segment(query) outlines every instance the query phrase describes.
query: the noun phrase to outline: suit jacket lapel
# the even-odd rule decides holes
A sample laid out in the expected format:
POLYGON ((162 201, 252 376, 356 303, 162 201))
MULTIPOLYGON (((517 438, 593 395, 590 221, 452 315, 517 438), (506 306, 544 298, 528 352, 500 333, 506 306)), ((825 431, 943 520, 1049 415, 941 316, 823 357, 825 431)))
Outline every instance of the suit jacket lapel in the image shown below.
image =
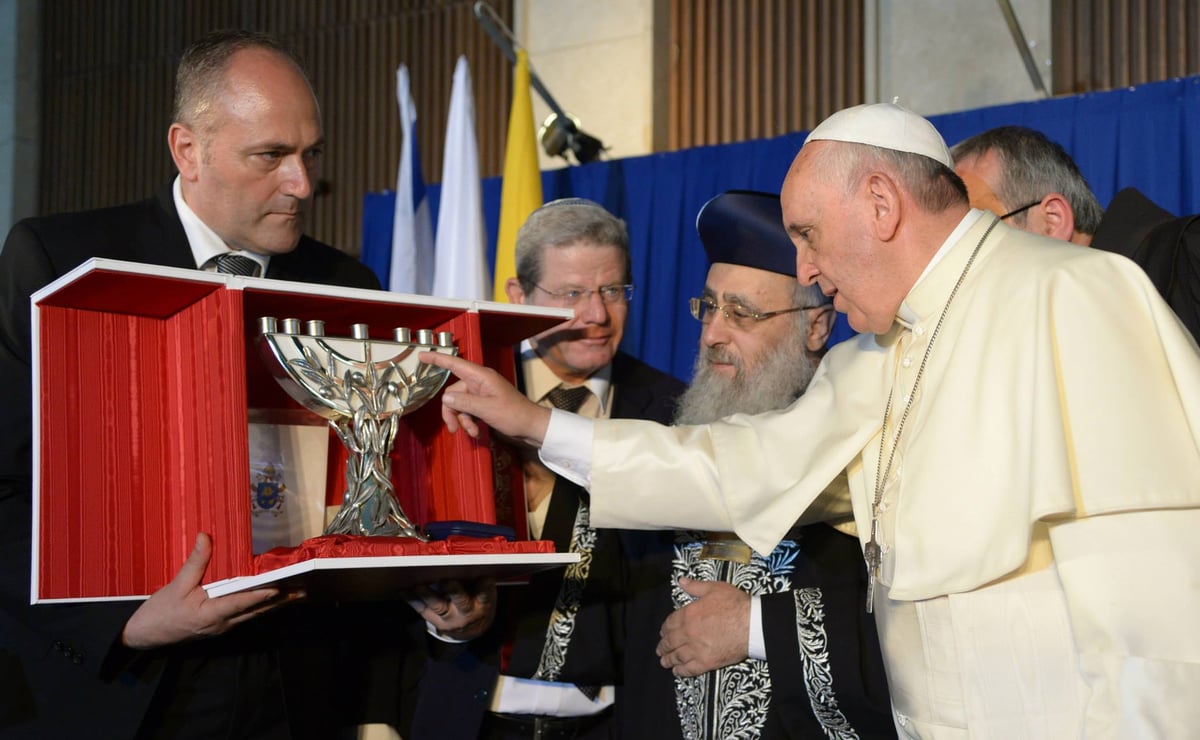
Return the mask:
POLYGON ((307 237, 302 236, 295 249, 282 254, 273 255, 269 261, 265 277, 278 280, 288 280, 302 282, 313 282, 314 277, 322 277, 312 275, 312 269, 305 257, 306 249, 305 241, 307 237))
POLYGON ((626 382, 623 357, 620 353, 614 360, 613 380, 614 388, 611 418, 636 419, 645 419, 656 398, 654 392, 645 385, 626 382))
POLYGON ((627 388, 617 384, 614 388, 613 408, 611 418, 643 418, 646 410, 653 399, 647 389, 638 387, 627 388))
POLYGON ((291 253, 272 255, 270 260, 269 260, 265 277, 278 280, 300 280, 294 265, 290 264, 293 260, 288 259, 291 253))
POLYGON ((167 186, 159 190, 154 200, 156 207, 154 233, 139 241, 139 248, 143 250, 144 262, 188 269, 197 269, 194 256, 174 204, 172 186, 167 186))

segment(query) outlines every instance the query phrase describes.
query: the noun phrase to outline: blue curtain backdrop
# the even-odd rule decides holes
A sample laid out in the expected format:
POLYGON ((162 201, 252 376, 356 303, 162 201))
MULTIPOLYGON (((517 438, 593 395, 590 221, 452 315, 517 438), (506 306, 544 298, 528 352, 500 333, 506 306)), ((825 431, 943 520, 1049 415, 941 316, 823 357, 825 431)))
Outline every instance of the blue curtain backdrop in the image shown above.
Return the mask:
MULTIPOLYGON (((593 199, 628 222, 637 290, 631 307, 623 344, 624 350, 685 380, 690 379, 700 327, 688 314, 687 298, 700 293, 708 267, 694 227, 696 213, 711 196, 738 187, 778 192, 788 167, 805 138, 804 131, 775 138, 601 162, 542 173, 545 200, 571 196, 593 199)), ((1200 212, 1200 76, 1196 76, 1113 91, 993 107, 930 117, 949 145, 997 125, 1018 124, 1042 131, 1073 155, 1103 206, 1123 187, 1135 186, 1164 208, 1177 214, 1200 212)), ((394 192, 365 195, 362 260, 386 280, 394 204, 394 192)), ((483 197, 490 261, 494 261, 501 181, 498 177, 483 180, 483 197)), ((435 220, 440 200, 440 185, 428 189, 435 220)), ((844 338, 851 333, 840 316, 837 338, 844 338)))

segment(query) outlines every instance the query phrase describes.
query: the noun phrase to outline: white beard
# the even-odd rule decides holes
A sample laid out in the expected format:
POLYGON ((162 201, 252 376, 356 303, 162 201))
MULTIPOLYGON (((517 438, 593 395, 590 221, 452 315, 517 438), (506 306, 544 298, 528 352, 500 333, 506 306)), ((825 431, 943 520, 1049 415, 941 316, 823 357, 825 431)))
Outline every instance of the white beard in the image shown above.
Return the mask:
POLYGON ((696 360, 693 381, 680 399, 675 424, 705 424, 738 413, 755 414, 786 407, 803 393, 816 370, 819 361, 805 349, 802 331, 788 333, 784 341, 768 350, 756 366, 747 371, 743 360, 718 348, 703 348, 696 360), (731 379, 713 370, 712 364, 715 360, 732 363, 736 373, 731 379))

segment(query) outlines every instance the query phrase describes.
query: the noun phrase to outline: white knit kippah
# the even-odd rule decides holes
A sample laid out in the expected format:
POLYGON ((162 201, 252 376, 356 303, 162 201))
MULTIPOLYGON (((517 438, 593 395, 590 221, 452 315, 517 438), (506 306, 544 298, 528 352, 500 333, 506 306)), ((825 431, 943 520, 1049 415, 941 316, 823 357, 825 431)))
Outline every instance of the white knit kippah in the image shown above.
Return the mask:
POLYGON ((921 155, 939 162, 953 170, 954 164, 950 152, 941 136, 929 121, 913 112, 891 103, 861 104, 839 111, 826 119, 810 132, 805 141, 828 140, 871 145, 891 150, 921 155))

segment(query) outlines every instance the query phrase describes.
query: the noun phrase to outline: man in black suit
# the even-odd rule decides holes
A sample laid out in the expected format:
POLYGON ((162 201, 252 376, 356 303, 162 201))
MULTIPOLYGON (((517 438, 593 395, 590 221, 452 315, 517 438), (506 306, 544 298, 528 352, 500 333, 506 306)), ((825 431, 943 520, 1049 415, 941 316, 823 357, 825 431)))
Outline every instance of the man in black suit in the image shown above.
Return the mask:
MULTIPOLYGON (((424 681, 412 738, 608 737, 611 731, 615 685, 621 681, 624 605, 630 570, 637 566, 626 559, 625 533, 589 527, 587 496, 579 487, 547 471, 532 454, 525 461, 525 495, 531 536, 555 541, 558 550, 580 554, 579 564, 534 576, 527 587, 504 590, 496 624, 487 634, 432 665, 424 681)), ((624 222, 589 200, 570 198, 548 203, 533 213, 519 231, 516 249, 516 277, 508 280, 507 293, 513 303, 574 309, 574 318, 521 344, 521 388, 530 399, 595 417, 640 418, 669 422, 683 383, 618 351, 633 290, 628 238, 624 222)))
MULTIPOLYGON (((173 581, 142 602, 44 606, 29 605, 31 493, 30 294, 92 257, 371 289, 380 287, 367 267, 332 247, 301 234, 318 173, 323 137, 319 108, 308 81, 295 58, 268 37, 242 32, 217 32, 186 50, 177 74, 174 119, 167 140, 179 174, 173 185, 146 201, 107 209, 24 220, 13 227, 0 254, 0 383, 9 394, 0 408, 0 685, 0 738, 329 737, 341 717, 323 701, 337 693, 337 679, 320 686, 320 671, 329 666, 332 607, 297 606, 255 618, 294 598, 271 587, 210 599, 200 585, 212 549, 207 534, 200 534, 190 556, 173 581)), ((471 621, 475 604, 458 601, 451 610, 440 605, 426 617, 451 634, 471 621)))

